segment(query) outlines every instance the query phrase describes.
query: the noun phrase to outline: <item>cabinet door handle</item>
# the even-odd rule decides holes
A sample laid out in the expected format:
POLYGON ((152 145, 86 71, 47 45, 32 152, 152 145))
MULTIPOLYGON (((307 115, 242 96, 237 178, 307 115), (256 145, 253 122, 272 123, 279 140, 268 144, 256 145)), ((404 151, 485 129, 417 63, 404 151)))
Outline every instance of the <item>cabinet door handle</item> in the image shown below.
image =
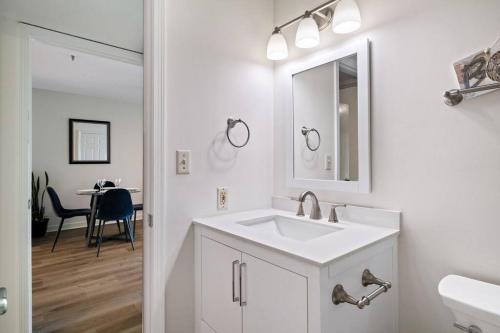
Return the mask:
POLYGON ((247 305, 246 292, 246 267, 247 267, 246 263, 241 263, 239 267, 240 286, 240 306, 242 307, 247 305))
MULTIPOLYGON (((236 280, 240 281, 241 279, 240 277, 236 278, 235 276, 237 271, 236 267, 239 266, 240 262, 239 260, 236 260, 232 262, 232 296, 233 302, 239 302, 240 300, 240 296, 236 296, 236 280)), ((241 291, 241 282, 239 282, 240 284, 240 293, 241 291)))

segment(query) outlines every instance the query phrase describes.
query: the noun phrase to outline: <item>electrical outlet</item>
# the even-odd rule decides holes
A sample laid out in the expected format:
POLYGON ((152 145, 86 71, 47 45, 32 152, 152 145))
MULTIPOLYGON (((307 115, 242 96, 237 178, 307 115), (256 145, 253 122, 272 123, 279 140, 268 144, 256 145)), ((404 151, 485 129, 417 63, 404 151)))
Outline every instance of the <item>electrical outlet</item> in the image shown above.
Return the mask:
POLYGON ((228 207, 228 189, 225 187, 218 187, 217 190, 217 209, 220 210, 226 210, 228 207))
POLYGON ((176 153, 176 170, 177 174, 190 174, 191 170, 191 151, 189 150, 177 150, 176 153))

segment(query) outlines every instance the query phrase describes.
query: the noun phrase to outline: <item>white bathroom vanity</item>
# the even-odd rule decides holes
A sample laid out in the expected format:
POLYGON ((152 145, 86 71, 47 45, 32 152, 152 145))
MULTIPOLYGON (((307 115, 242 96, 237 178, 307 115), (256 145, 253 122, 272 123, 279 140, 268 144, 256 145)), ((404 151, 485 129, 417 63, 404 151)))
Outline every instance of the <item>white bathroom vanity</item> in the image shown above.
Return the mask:
MULTIPOLYGON (((293 211, 279 209, 266 209, 195 219, 195 277, 196 299, 196 333, 396 333, 398 329, 398 286, 397 239, 399 232, 400 212, 348 206, 338 209, 339 223, 329 223, 326 218, 314 221, 307 217, 297 217, 293 211), (370 282, 376 277, 378 284, 363 285, 362 276, 367 269, 372 274, 370 282), (334 304, 336 300, 344 301, 349 300, 352 304, 345 302, 334 304), (332 295, 335 287, 338 294, 332 295)), ((281 199, 283 207, 291 207, 291 203, 281 199)))

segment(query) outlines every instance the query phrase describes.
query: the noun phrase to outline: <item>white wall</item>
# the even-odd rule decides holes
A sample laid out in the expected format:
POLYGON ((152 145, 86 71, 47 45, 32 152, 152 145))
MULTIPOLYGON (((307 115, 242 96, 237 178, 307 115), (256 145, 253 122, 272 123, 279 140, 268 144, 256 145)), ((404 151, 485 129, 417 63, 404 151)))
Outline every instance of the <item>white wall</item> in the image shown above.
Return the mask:
MULTIPOLYGON (((92 188, 98 178, 105 178, 112 181, 117 178, 122 178, 121 186, 142 188, 143 137, 142 116, 142 105, 122 102, 114 100, 38 89, 33 89, 33 124, 32 128, 33 142, 32 156, 34 173, 44 179, 43 174, 44 169, 48 172, 50 179, 50 185, 58 192, 64 208, 89 208, 90 197, 76 195, 76 190, 92 188), (69 164, 69 118, 111 121, 111 164, 69 164)), ((49 220, 49 230, 56 230, 60 219, 53 214, 50 199, 46 196, 45 203, 49 220)), ((84 225, 85 218, 74 218, 65 222, 65 228, 78 225, 84 225)), ((135 204, 142 202, 142 193, 132 195, 135 204)))
POLYGON ((168 83, 168 185, 167 220, 168 272, 166 326, 169 333, 194 333, 194 288, 193 237, 190 229, 192 217, 270 206, 273 186, 273 64, 266 59, 266 45, 273 19, 273 0, 169 0, 168 5, 167 49, 168 83), (252 134, 249 144, 241 149, 232 148, 225 139, 226 119, 233 115, 248 122, 252 134), (192 175, 177 176, 175 172, 175 149, 188 149, 192 151, 192 175), (216 186, 227 186, 229 190, 229 211, 220 212, 216 210, 216 186))
MULTIPOLYGON (((334 116, 335 112, 333 94, 335 84, 334 63, 327 63, 319 67, 296 74, 293 79, 293 112, 294 130, 293 128, 294 144, 294 174, 296 178, 311 179, 334 179, 335 163, 335 137, 334 133, 335 123, 334 116), (315 151, 311 151, 307 146, 305 137, 300 130, 303 126, 316 129, 319 133, 321 139, 319 148, 315 151), (325 170, 325 156, 329 154, 332 161, 331 170, 325 170)), ((318 142, 317 134, 312 131, 309 135, 310 144, 313 148, 317 146, 318 142)))
MULTIPOLYGON (((363 18, 363 30, 357 34, 344 37, 327 30, 321 33, 322 40, 321 47, 310 51, 312 53, 339 45, 345 40, 367 38, 371 39, 372 67, 372 194, 353 194, 318 191, 319 199, 403 210, 403 222, 400 240, 400 333, 454 333, 452 315, 442 304, 437 292, 437 284, 442 277, 452 272, 500 284, 499 243, 500 226, 497 209, 500 198, 500 93, 496 92, 465 102, 454 108, 446 107, 441 96, 444 90, 458 87, 452 68, 453 62, 476 51, 489 47, 500 35, 500 2, 493 0, 470 1, 462 0, 423 1, 377 0, 358 0, 363 18)), ((283 79, 283 66, 277 66, 275 73, 275 195, 295 195, 300 191, 286 188, 285 177, 285 135, 283 121, 286 110, 282 106, 280 87, 283 79)), ((275 0, 275 23, 279 24, 322 2, 322 0, 275 0)), ((290 41, 291 57, 290 62, 300 54, 290 41)))
POLYGON ((143 48, 143 0, 79 0, 71 1, 49 0, 44 1, 30 0, 0 0, 0 14, 13 20, 26 22, 87 38, 142 52, 143 48))

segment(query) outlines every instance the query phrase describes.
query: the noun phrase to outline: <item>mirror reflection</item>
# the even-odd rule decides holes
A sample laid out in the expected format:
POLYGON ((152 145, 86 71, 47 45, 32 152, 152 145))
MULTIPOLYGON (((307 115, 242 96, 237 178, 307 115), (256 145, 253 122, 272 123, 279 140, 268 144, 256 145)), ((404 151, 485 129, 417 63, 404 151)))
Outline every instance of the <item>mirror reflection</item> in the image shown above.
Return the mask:
POLYGON ((352 181, 358 181, 358 89, 357 56, 355 54, 348 57, 324 64, 293 75, 293 131, 294 135, 293 160, 294 178, 305 179, 352 181))

